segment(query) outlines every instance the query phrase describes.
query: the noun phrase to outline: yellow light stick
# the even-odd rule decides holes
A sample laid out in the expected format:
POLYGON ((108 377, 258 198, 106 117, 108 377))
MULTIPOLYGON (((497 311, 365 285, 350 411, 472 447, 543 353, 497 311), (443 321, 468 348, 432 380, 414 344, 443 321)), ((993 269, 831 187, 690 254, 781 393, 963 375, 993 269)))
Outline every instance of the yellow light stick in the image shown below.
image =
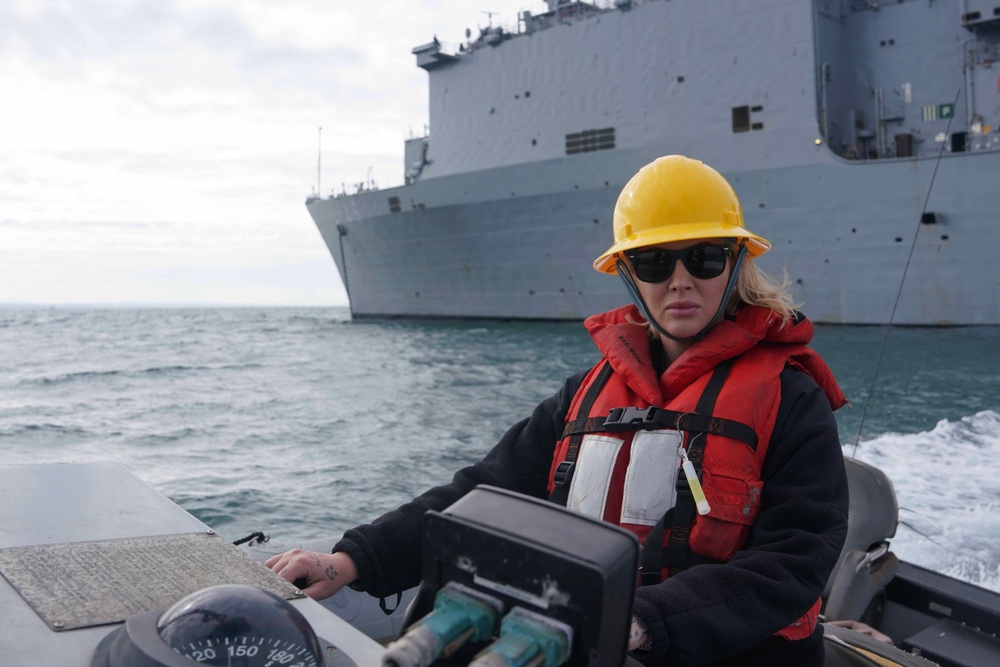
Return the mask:
POLYGON ((697 473, 693 465, 688 458, 686 450, 682 446, 679 450, 679 454, 682 461, 682 468, 684 472, 693 497, 696 503, 698 514, 705 515, 709 514, 711 509, 698 478, 697 473))

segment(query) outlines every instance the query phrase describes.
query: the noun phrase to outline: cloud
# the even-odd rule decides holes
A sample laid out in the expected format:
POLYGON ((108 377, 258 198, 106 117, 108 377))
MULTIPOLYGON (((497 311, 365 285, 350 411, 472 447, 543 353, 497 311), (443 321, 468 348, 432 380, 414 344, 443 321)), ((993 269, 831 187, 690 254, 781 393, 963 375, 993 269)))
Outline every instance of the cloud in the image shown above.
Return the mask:
MULTIPOLYGON (((415 66, 411 48, 438 33, 446 44, 487 19, 479 3, 466 0, 388 0, 378 3, 347 3, 324 0, 286 0, 280 3, 221 0, 6 0, 0 3, 0 69, 5 103, 0 109, 0 302, 22 299, 106 301, 141 292, 150 275, 137 272, 146 265, 164 266, 156 278, 156 295, 169 292, 169 266, 238 267, 268 284, 256 293, 286 289, 290 300, 327 299, 340 287, 333 264, 303 204, 316 182, 318 127, 323 126, 323 191, 364 180, 369 168, 379 188, 402 185, 403 141, 409 128, 420 128, 427 122, 426 73, 415 66), (273 284, 274 270, 253 272, 247 261, 269 266, 296 266, 297 288, 273 284)), ((490 7, 513 17, 516 0, 491 0, 490 7)), ((182 296, 196 281, 177 281, 178 301, 193 300, 182 296)), ((212 292, 207 282, 195 292, 212 292)))
POLYGON ((183 113, 226 105, 232 108, 247 101, 246 86, 297 87, 316 96, 340 77, 327 64, 360 71, 366 69, 368 57, 360 50, 347 46, 302 47, 291 33, 266 36, 252 26, 235 4, 131 1, 78 0, 73 2, 15 2, 0 8, 0 52, 17 55, 51 80, 75 86, 83 84, 125 96, 150 110, 183 113))

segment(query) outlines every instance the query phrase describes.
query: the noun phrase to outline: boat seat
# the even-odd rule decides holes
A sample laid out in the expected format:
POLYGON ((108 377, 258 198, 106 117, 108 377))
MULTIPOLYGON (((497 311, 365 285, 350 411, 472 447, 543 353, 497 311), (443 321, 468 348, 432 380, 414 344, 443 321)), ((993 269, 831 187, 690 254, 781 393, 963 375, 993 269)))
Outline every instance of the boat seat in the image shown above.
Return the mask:
POLYGON ((850 498, 848 533, 843 549, 823 594, 824 604, 823 613, 825 620, 861 620, 873 599, 892 579, 898 566, 898 559, 889 549, 889 539, 895 535, 898 519, 898 505, 891 482, 881 470, 855 459, 845 457, 850 498))

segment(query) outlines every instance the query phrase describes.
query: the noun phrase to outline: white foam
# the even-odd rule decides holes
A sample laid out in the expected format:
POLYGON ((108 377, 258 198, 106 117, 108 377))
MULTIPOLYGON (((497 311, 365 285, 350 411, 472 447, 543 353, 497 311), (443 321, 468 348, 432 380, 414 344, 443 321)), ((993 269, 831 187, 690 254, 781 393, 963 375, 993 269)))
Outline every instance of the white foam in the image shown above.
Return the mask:
MULTIPOLYGON (((941 420, 932 430, 913 434, 887 433, 860 444, 855 458, 881 468, 892 481, 900 508, 900 526, 891 542, 893 551, 902 559, 1000 592, 1000 515, 993 509, 1000 496, 1000 478, 997 461, 1000 456, 1000 413, 987 409, 956 421, 941 420)), ((845 454, 853 453, 853 445, 844 445, 845 454)))

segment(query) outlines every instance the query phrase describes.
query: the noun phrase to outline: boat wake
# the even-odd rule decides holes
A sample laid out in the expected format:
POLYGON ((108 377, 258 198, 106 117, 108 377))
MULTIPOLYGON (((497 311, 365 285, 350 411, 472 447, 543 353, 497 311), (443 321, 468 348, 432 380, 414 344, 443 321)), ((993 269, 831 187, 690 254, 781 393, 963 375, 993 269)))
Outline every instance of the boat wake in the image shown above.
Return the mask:
MULTIPOLYGON (((888 432, 860 444, 855 455, 857 459, 881 468, 893 482, 900 510, 900 524, 891 547, 902 559, 995 591, 1000 591, 1000 518, 994 510, 994 503, 982 499, 1000 497, 1000 479, 995 475, 997 458, 1000 454, 1000 412, 985 410, 955 421, 941 420, 929 431, 908 434, 888 432)), ((851 455, 854 445, 844 445, 845 455, 851 455)))

